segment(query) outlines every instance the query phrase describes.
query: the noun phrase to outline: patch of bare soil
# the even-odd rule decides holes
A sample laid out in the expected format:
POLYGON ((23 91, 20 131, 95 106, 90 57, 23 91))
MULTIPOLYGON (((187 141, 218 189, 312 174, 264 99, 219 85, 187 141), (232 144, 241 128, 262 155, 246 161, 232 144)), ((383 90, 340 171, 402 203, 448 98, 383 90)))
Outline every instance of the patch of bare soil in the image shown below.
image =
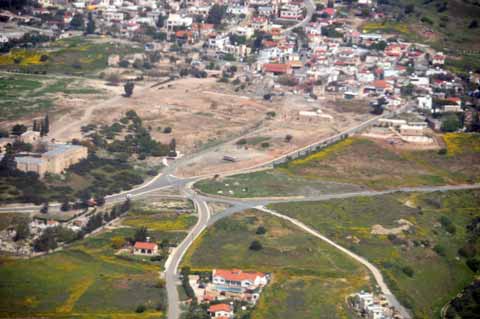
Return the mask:
POLYGON ((265 118, 262 122, 260 127, 241 137, 249 139, 262 138, 269 144, 259 143, 255 145, 236 145, 238 139, 234 139, 211 149, 190 161, 176 173, 180 176, 189 176, 209 174, 214 168, 216 172, 226 172, 244 169, 269 161, 295 150, 337 133, 366 120, 371 116, 370 114, 338 113, 333 106, 322 101, 309 102, 298 96, 288 96, 281 100, 270 104, 275 113, 274 118, 265 118), (311 117, 303 117, 299 115, 299 111, 309 111, 321 109, 323 114, 331 115, 333 120, 311 117), (223 160, 224 156, 234 157, 235 162, 230 162, 223 160), (291 139, 287 139, 287 135, 291 136, 291 139))
POLYGON ((376 235, 391 235, 389 234, 397 235, 409 230, 413 225, 412 223, 407 220, 403 219, 400 219, 397 221, 398 227, 390 228, 386 228, 381 225, 377 224, 372 226, 371 233, 371 234, 376 235))

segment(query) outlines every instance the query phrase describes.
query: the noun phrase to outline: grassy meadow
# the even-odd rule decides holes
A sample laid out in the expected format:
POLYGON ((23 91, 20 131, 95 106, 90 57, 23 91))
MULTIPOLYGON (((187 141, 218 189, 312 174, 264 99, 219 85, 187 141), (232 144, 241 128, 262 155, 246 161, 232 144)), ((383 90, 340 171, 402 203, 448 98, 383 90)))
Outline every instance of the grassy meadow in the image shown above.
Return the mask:
POLYGON ((418 186, 475 183, 480 181, 480 163, 478 159, 480 155, 480 134, 449 133, 443 136, 447 147, 447 154, 442 155, 437 151, 413 151, 401 150, 379 144, 369 139, 357 137, 347 139, 300 159, 294 160, 270 170, 232 176, 219 179, 204 180, 194 184, 196 188, 206 193, 216 193, 220 191, 227 196, 232 189, 234 197, 249 197, 314 195, 325 193, 335 193, 353 191, 364 189, 382 190, 410 186, 418 186))
POLYGON ((128 215, 122 222, 123 225, 136 228, 145 227, 154 232, 161 232, 174 229, 176 231, 185 231, 192 227, 197 222, 197 217, 191 214, 195 210, 189 201, 178 201, 176 205, 183 208, 187 208, 182 213, 178 213, 176 208, 161 208, 145 203, 146 202, 135 203, 128 215))
POLYGON ((23 316, 33 317, 98 318, 163 317, 163 313, 154 309, 160 304, 165 304, 166 296, 163 288, 157 288, 159 266, 152 263, 143 263, 136 260, 123 259, 115 256, 112 246, 112 239, 119 236, 132 236, 134 229, 120 229, 84 240, 62 251, 29 260, 23 260, 3 259, 0 266, 0 316, 14 317, 23 316), (145 304, 149 309, 146 314, 136 315, 135 310, 139 304, 145 304))
MULTIPOLYGON (((400 194, 372 197, 360 197, 348 199, 317 202, 295 202, 270 205, 272 209, 297 219, 317 230, 336 242, 364 257, 379 267, 393 292, 407 306, 413 309, 416 318, 439 318, 440 309, 475 278, 475 274, 467 267, 465 258, 458 256, 458 250, 465 245, 469 237, 466 227, 474 217, 480 216, 480 191, 453 191, 424 194, 400 194), (380 225, 387 229, 393 229, 399 226, 398 219, 408 220, 413 225, 407 230, 399 231, 394 236, 385 234, 372 234, 372 226, 380 225), (442 218, 449 219, 456 229, 447 231, 441 222, 442 218), (408 268, 412 269, 414 274, 409 273, 408 268)), ((480 246, 477 241, 477 251, 480 246)))
POLYGON ((388 6, 384 6, 385 10, 389 17, 381 21, 372 21, 364 23, 361 28, 363 32, 377 32, 398 35, 407 41, 425 43, 440 51, 444 51, 451 55, 447 61, 447 67, 454 72, 465 73, 471 70, 475 70, 480 68, 478 57, 480 34, 479 27, 470 26, 480 15, 480 6, 478 2, 474 1, 457 0, 445 1, 402 0, 400 1, 389 1, 388 6))
MULTIPOLYGON (((42 317, 65 318, 161 318, 165 317, 166 301, 166 292, 159 279, 159 273, 168 255, 168 246, 175 246, 185 237, 187 227, 195 221, 195 217, 189 214, 177 216, 167 209, 151 209, 146 214, 146 209, 150 204, 135 202, 132 209, 115 229, 106 231, 75 243, 61 251, 28 260, 21 260, 4 257, 0 259, 0 317, 42 317), (133 238, 136 228, 146 226, 151 240, 157 243, 167 243, 167 247, 160 249, 161 259, 153 261, 146 257, 133 256, 127 253, 116 254, 127 238, 133 238), (161 218, 163 227, 151 223, 151 217, 161 218), (135 313, 136 308, 140 305, 145 305, 147 309, 144 313, 135 313), (135 225, 131 225, 131 220, 135 220, 135 225)), ((18 216, 1 214, 0 225, 10 224, 18 216)), ((191 204, 186 200, 186 206, 191 204)))
POLYGON ((245 270, 255 270, 273 273, 273 280, 265 289, 259 303, 253 311, 251 318, 287 318, 291 316, 298 318, 352 318, 345 304, 345 296, 364 288, 371 287, 367 271, 353 260, 321 241, 307 234, 285 221, 258 211, 251 210, 220 221, 210 227, 192 246, 182 262, 182 266, 189 266, 194 270, 210 270, 214 268, 239 268, 245 270), (260 251, 253 251, 248 248, 253 240, 259 240, 263 247, 260 251), (256 229, 260 226, 266 227, 266 234, 256 235, 256 229))
POLYGON ((99 94, 100 91, 85 85, 82 80, 75 78, 56 78, 48 76, 18 74, 0 73, 0 118, 11 120, 19 118, 26 115, 34 114, 41 114, 54 108, 56 99, 58 94, 72 95, 95 94, 99 94))
POLYGON ((0 56, 0 69, 7 70, 19 70, 23 72, 34 73, 53 73, 71 75, 92 75, 104 69, 108 66, 108 57, 112 54, 117 54, 124 55, 132 53, 142 52, 141 48, 125 44, 113 43, 104 38, 80 37, 72 37, 74 38, 63 39, 52 42, 45 48, 23 49, 13 49, 8 53, 0 56))

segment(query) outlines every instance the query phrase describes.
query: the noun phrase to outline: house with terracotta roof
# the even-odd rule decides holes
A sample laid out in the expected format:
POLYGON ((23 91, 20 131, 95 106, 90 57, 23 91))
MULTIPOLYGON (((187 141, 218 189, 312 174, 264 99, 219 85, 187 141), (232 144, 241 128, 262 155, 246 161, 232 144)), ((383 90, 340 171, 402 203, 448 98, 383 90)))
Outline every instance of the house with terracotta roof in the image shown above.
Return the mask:
POLYGON ((376 92, 381 94, 386 92, 392 90, 392 85, 388 82, 384 80, 376 80, 372 82, 371 85, 375 90, 376 92))
POLYGON ((268 73, 272 73, 275 75, 291 74, 291 69, 289 64, 275 63, 268 63, 263 65, 263 72, 268 73))
POLYGON ((433 57, 432 62, 435 65, 444 65, 445 61, 445 55, 441 52, 439 52, 433 57))
POLYGON ((136 241, 134 245, 133 250, 133 254, 136 255, 144 255, 148 256, 157 255, 158 253, 158 245, 154 243, 148 242, 140 242, 136 241))
POLYGON ((320 15, 325 15, 331 18, 335 15, 336 10, 333 8, 327 8, 323 9, 320 13, 320 15))
POLYGON ((236 269, 227 270, 223 269, 214 269, 212 273, 212 278, 213 284, 217 285, 217 287, 231 288, 252 289, 265 286, 268 282, 266 274, 258 272, 243 272, 242 270, 236 269))
POLYGON ((221 319, 222 318, 233 318, 233 307, 227 304, 221 303, 223 304, 219 304, 211 305, 207 310, 210 316, 213 318, 221 319))

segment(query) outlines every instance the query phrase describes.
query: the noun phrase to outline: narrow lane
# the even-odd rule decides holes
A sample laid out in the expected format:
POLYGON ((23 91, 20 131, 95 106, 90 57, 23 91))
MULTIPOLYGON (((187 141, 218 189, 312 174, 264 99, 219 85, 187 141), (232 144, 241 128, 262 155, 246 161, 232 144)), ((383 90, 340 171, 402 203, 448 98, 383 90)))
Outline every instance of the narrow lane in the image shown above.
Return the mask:
POLYGON ((185 238, 174 250, 170 255, 165 264, 165 276, 168 299, 168 319, 178 319, 181 313, 179 296, 177 288, 179 279, 178 274, 178 267, 186 252, 194 241, 204 230, 207 226, 211 215, 209 208, 206 202, 200 198, 197 197, 193 192, 187 195, 194 202, 198 215, 198 221, 185 238))
POLYGON ((288 221, 292 223, 306 232, 324 241, 330 245, 341 251, 357 261, 366 267, 370 271, 374 278, 382 293, 386 298, 391 306, 395 307, 405 319, 410 319, 411 317, 410 312, 404 307, 400 303, 390 290, 385 282, 381 273, 379 269, 369 262, 364 258, 341 246, 337 244, 310 227, 295 219, 281 214, 274 211, 266 208, 262 206, 257 206, 256 209, 267 213, 288 221))

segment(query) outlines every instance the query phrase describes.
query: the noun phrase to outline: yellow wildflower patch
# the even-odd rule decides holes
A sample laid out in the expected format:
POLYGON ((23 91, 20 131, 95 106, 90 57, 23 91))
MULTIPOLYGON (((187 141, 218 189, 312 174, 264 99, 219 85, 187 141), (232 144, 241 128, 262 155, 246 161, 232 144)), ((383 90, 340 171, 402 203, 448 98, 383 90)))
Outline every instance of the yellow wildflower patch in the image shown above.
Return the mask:
POLYGON ((357 140, 353 138, 348 138, 326 148, 320 151, 310 155, 302 159, 298 159, 293 161, 288 165, 292 167, 305 165, 313 161, 321 160, 327 157, 332 154, 343 150, 347 147, 353 144, 357 140))
POLYGON ((447 153, 449 156, 453 156, 462 154, 466 152, 473 153, 480 153, 480 134, 472 133, 473 134, 465 133, 445 133, 443 138, 447 146, 447 153))
POLYGON ((94 278, 85 278, 87 279, 81 281, 75 285, 70 289, 70 294, 68 298, 65 303, 61 306, 57 308, 57 312, 62 313, 68 313, 72 311, 76 303, 79 299, 92 284, 94 280, 92 279, 94 278))
POLYGON ((8 65, 15 64, 26 65, 30 65, 41 64, 41 58, 44 54, 37 51, 20 49, 13 49, 8 54, 0 55, 0 65, 8 65))

